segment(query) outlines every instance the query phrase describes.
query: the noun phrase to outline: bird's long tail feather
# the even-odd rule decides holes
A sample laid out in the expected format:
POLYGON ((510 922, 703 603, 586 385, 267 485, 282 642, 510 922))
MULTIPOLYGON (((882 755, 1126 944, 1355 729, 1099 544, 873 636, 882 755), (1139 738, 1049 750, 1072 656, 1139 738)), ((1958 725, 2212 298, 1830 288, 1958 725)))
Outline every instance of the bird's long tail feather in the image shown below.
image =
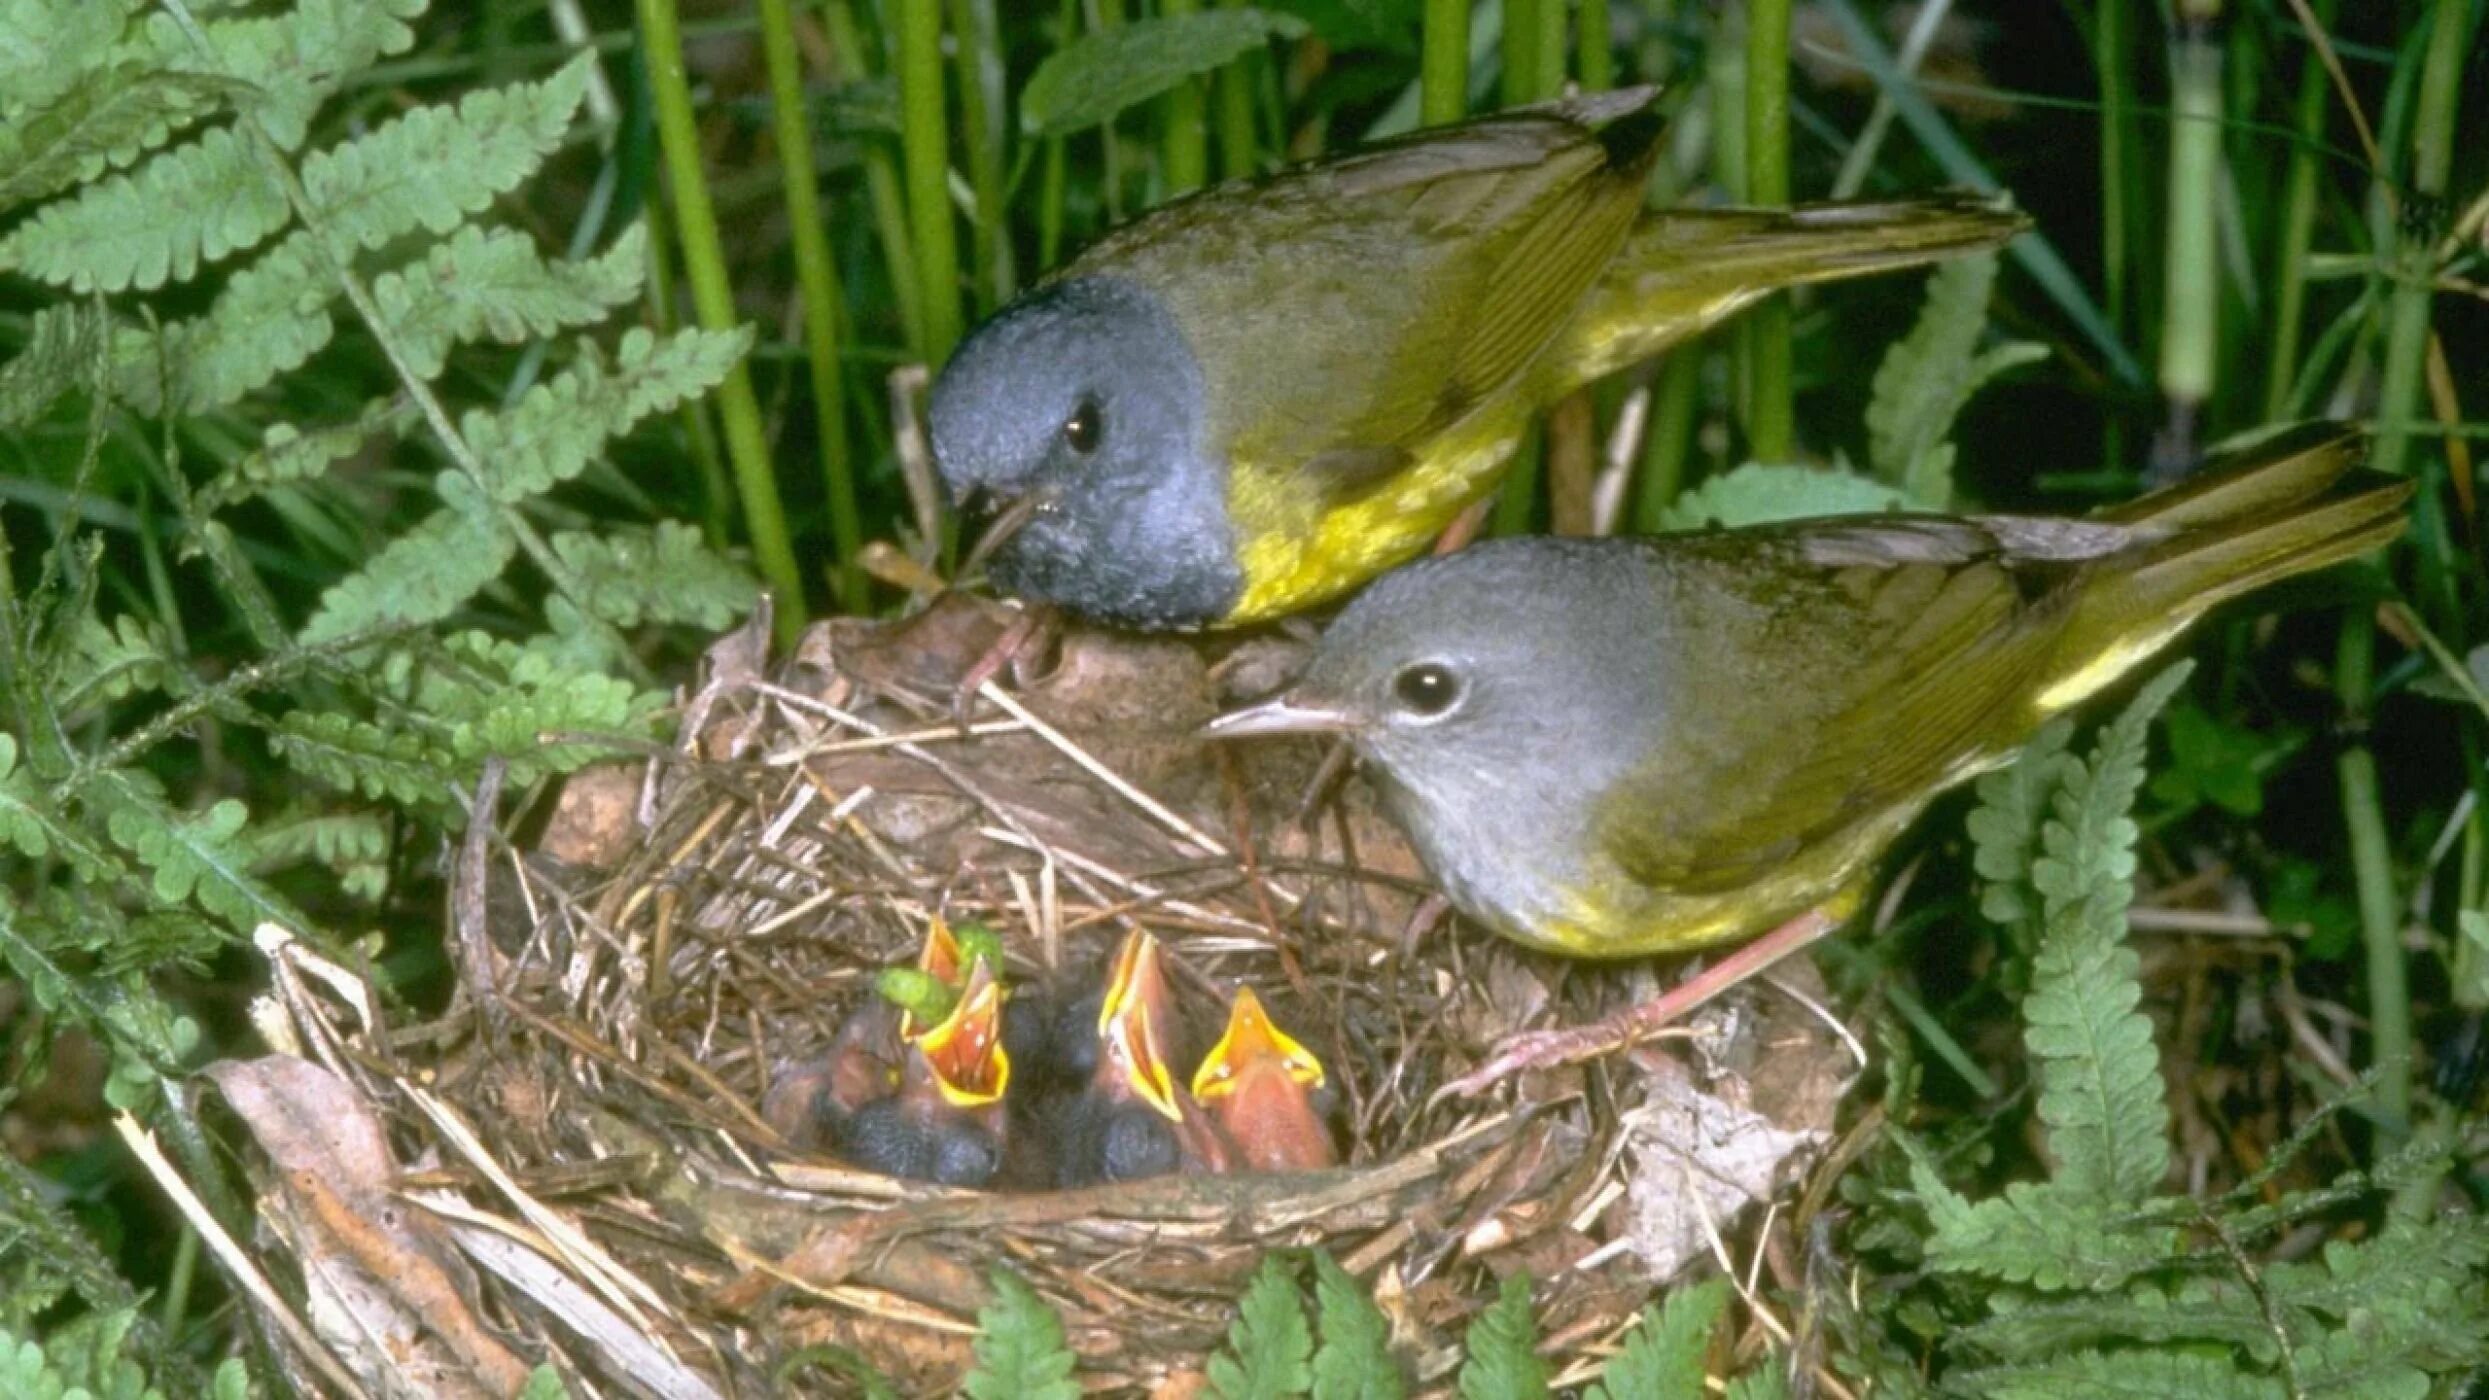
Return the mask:
POLYGON ((1976 194, 1944 194, 1917 199, 1825 202, 1784 209, 1665 209, 1648 212, 1638 221, 1588 304, 1562 360, 1568 378, 1581 383, 1646 358, 1729 316, 1762 296, 1783 288, 1907 268, 2001 245, 2031 226, 2027 217, 1976 194))

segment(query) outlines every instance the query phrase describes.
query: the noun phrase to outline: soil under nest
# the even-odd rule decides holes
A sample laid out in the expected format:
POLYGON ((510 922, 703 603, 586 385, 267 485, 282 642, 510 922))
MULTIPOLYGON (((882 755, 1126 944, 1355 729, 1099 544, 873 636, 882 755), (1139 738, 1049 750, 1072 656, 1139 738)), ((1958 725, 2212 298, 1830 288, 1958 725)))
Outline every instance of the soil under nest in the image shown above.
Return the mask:
POLYGON ((1590 1014, 1653 988, 1648 969, 1566 967, 1434 916, 1424 873, 1365 785, 1312 740, 1205 746, 1194 731, 1218 709, 1283 682, 1301 650, 1288 640, 1195 641, 1073 630, 1026 685, 988 687, 965 735, 950 713, 959 679, 1011 616, 997 605, 953 597, 902 623, 824 622, 772 672, 764 620, 717 643, 685 705, 676 751, 574 776, 532 850, 495 848, 479 821, 458 862, 451 922, 464 991, 450 1014, 422 1027, 381 1027, 352 976, 271 933, 283 1017, 264 1018, 287 1056, 219 1067, 218 1078, 277 1170, 265 1178, 273 1257, 301 1280, 313 1331, 365 1384, 418 1363, 431 1394, 493 1393, 511 1357, 548 1357, 604 1394, 847 1394, 835 1367, 780 1368, 803 1347, 848 1347, 912 1393, 947 1394, 964 1370, 989 1266, 1009 1265, 1057 1304, 1092 1389, 1188 1394, 1262 1251, 1319 1244, 1376 1291, 1412 1377, 1438 1382, 1456 1362, 1459 1332, 1504 1274, 1529 1269, 1548 1346, 1580 1375, 1667 1278, 1705 1258, 1798 1282, 1788 1219, 1746 1208, 1797 1196, 1862 1060, 1803 965, 1730 997, 1677 1037, 1591 1067, 1529 1076, 1491 1101, 1430 1101, 1506 1031, 1590 1014), (824 1053, 881 968, 911 959, 935 916, 997 929, 1015 985, 1076 988, 1131 927, 1160 939, 1178 998, 1213 1019, 1244 984, 1330 1069, 1342 1167, 1303 1175, 1179 1175, 1070 1190, 958 1191, 856 1171, 766 1105, 772 1084, 824 1053))

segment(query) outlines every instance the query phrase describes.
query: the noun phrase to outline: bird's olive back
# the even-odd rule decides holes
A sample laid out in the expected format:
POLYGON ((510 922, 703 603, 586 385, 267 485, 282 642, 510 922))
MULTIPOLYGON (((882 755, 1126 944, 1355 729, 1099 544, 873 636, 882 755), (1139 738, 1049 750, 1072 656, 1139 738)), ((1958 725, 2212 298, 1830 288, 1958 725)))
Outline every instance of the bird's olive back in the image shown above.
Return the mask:
POLYGON ((1005 589, 1104 619, 1164 626, 1212 621, 1226 611, 1242 587, 1224 509, 1225 475, 1201 448, 1206 393, 1201 369, 1179 327, 1150 292, 1111 278, 1082 277, 1044 287, 1014 303, 964 341, 933 387, 929 426, 938 469, 955 503, 1004 504, 1042 491, 1045 503, 993 558, 993 575, 1005 589))

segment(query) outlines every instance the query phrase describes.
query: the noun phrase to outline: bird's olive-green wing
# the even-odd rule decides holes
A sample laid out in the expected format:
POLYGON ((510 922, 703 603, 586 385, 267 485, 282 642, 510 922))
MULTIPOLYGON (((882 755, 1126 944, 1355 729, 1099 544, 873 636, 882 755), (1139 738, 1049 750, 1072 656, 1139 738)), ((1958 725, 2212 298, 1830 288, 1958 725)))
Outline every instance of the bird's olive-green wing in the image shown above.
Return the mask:
MULTIPOLYGON (((2044 682, 2072 588, 2081 586, 2080 558, 2019 550, 1975 521, 1887 517, 1654 543, 1671 560, 1672 644, 1686 650, 1661 729, 1635 768, 1598 798, 1594 838, 1624 872, 1651 888, 1688 893, 1730 891, 1751 884, 1804 849, 1875 817, 1909 809, 2018 742, 2031 697, 2044 682)), ((2113 532, 2084 542, 2085 551, 2117 540, 2113 532)))
POLYGON ((1212 435, 1242 471, 1313 477, 1322 497, 1344 497, 1406 465, 1433 435, 1514 383, 1572 317, 1635 221, 1659 123, 1648 92, 1606 94, 1408 136, 1345 159, 1303 168, 1261 183, 1221 186, 1109 237, 1065 273, 1120 276, 1145 284, 1172 309, 1211 380, 1212 435))

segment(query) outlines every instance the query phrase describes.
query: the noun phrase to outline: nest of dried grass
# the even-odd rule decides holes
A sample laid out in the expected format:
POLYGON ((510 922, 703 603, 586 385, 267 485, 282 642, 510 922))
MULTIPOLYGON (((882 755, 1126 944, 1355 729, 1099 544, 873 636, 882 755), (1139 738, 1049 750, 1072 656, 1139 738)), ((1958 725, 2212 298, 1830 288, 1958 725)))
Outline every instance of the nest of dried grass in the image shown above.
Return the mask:
MULTIPOLYGON (((471 838, 457 863, 451 924, 466 993, 432 1024, 386 1026, 357 978, 268 929, 277 993, 262 1024, 285 1055, 218 1067, 217 1078, 265 1154, 266 1316, 297 1315, 294 1362, 373 1392, 507 1394, 518 1358, 554 1360, 584 1394, 837 1394, 851 1388, 833 1367, 785 1367, 805 1347, 848 1347, 912 1393, 948 1393, 964 1371, 990 1265, 1014 1268, 1058 1306, 1092 1389, 1187 1394, 1261 1252, 1318 1244, 1373 1287, 1413 1377, 1438 1381, 1457 1363, 1460 1330, 1505 1273, 1533 1273, 1543 1337, 1579 1375, 1668 1277, 1701 1258, 1797 1283, 1787 1213, 1831 1143, 1835 1110, 1862 1058, 1797 974, 1723 1002, 1684 1039, 1523 1083, 1494 1102, 1428 1100, 1502 1032, 1650 989, 1647 972, 1568 969, 1423 915, 1424 874, 1359 780, 1336 781, 1313 743, 1203 747, 1192 733, 1223 702, 1269 689, 1293 662, 1287 642, 1197 643, 1073 631, 1044 675, 1019 690, 989 689, 967 736, 949 718, 949 695, 1008 614, 957 600, 898 624, 823 623, 772 673, 763 623, 720 641, 687 699, 677 750, 574 778, 542 838, 522 853, 471 838), (1247 981, 1330 1067, 1342 1094, 1344 1167, 1310 1175, 1179 1176, 1064 1192, 960 1192, 870 1175, 797 1145, 765 1109, 773 1077, 821 1052, 880 967, 909 957, 935 913, 1001 930, 1016 977, 1076 977, 1135 922, 1164 941, 1182 993, 1210 1007, 1247 981)), ((1752 1343, 1785 1328, 1757 1305, 1752 1343)))

